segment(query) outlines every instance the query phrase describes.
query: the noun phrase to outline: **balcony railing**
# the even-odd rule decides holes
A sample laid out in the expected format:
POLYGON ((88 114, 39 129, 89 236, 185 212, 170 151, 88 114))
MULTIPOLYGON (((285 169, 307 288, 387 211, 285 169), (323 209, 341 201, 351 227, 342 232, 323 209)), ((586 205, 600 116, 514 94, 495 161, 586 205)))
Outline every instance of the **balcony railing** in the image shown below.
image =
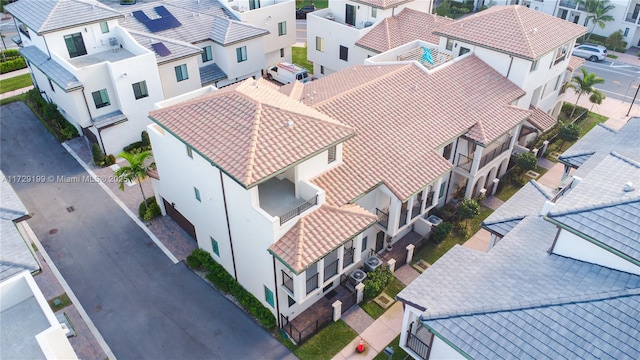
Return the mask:
POLYGON ((324 281, 328 280, 334 276, 338 273, 338 259, 334 260, 334 261, 327 265, 325 265, 324 272, 324 281))
POLYGON ((314 290, 318 288, 318 273, 315 273, 314 275, 306 280, 306 293, 307 295, 314 290))
POLYGON ((388 228, 389 216, 389 214, 381 210, 376 208, 376 214, 378 218, 378 224, 386 229, 388 228))
POLYGON ((280 216, 280 225, 282 225, 288 221, 299 215, 313 206, 317 205, 318 201, 318 194, 312 198, 304 203, 289 211, 280 216))
POLYGON ((294 293, 293 280, 286 272, 282 271, 283 279, 283 286, 293 294, 294 293))
POLYGON ((458 166, 468 172, 472 171, 471 170, 473 159, 469 157, 462 154, 459 154, 458 161, 458 166))
MULTIPOLYGON (((559 6, 569 8, 574 10, 576 9, 576 5, 578 5, 578 2, 574 0, 562 0, 559 2, 559 6)), ((578 9, 583 11, 586 9, 584 5, 582 4, 581 3, 578 9)))
POLYGON ((422 340, 415 334, 413 334, 411 328, 415 325, 412 323, 408 331, 407 330, 407 335, 406 346, 422 359, 426 360, 429 354, 429 345, 422 340))
POLYGON ((487 153, 482 156, 479 167, 480 168, 484 167, 485 165, 493 160, 498 156, 504 152, 509 149, 511 143, 512 137, 509 137, 509 139, 498 146, 494 148, 487 153))

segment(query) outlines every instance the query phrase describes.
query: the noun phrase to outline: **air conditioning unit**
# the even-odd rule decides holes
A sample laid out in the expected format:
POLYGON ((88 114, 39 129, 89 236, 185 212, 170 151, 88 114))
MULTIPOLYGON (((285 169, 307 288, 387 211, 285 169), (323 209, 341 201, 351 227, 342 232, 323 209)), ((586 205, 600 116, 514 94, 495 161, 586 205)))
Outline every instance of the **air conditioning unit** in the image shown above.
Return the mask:
POLYGON ((119 46, 118 41, 119 40, 115 37, 111 37, 110 39, 109 37, 109 45, 113 47, 115 47, 119 46))
POLYGON ((356 269, 356 270, 352 272, 349 278, 349 283, 354 287, 358 284, 364 281, 364 280, 367 276, 365 272, 359 269, 356 269))
POLYGON ((364 22, 364 26, 365 28, 369 27, 373 25, 373 22, 369 21, 365 21, 367 22, 364 22))
POLYGON ((373 271, 382 265, 382 260, 375 256, 375 255, 368 258, 364 261, 364 271, 369 272, 373 271))

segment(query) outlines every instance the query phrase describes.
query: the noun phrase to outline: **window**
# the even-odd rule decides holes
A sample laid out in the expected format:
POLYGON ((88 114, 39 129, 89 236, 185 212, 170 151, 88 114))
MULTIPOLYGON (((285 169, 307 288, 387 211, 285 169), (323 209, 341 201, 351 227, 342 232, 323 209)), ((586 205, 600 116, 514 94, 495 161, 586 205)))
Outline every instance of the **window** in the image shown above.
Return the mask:
POLYGON ((280 56, 281 58, 285 56, 285 52, 284 48, 281 48, 280 51, 280 56))
POLYGON ((296 304, 295 300, 290 296, 288 296, 288 306, 290 307, 296 304))
POLYGON ((200 192, 198 188, 194 187, 194 192, 196 200, 199 200, 197 201, 201 202, 201 197, 200 192))
POLYGON ((265 294, 265 299, 267 303, 273 307, 274 307, 274 295, 273 293, 268 287, 264 286, 265 294))
POLYGON ((307 295, 313 291, 314 290, 318 288, 318 280, 317 263, 315 263, 309 267, 305 272, 306 272, 306 293, 307 295))
POLYGON ((376 18, 377 16, 377 8, 373 7, 371 9, 371 16, 372 18, 376 18))
POLYGON ((293 294, 294 292, 294 288, 293 281, 292 277, 283 270, 282 271, 282 280, 283 286, 293 294))
POLYGON ((364 252, 367 248, 368 237, 367 239, 366 235, 364 238, 363 236, 361 248, 361 252, 364 252))
POLYGON ((48 80, 50 87, 53 92, 55 92, 55 89, 52 81, 49 77, 48 80))
POLYGON ((446 181, 443 181, 441 184, 439 192, 439 198, 442 198, 444 196, 446 188, 446 181))
POLYGON ((538 64, 538 60, 534 60, 536 61, 533 61, 530 68, 530 72, 532 72, 536 70, 537 70, 538 64))
POLYGON ((237 61, 239 63, 247 60, 247 55, 246 46, 242 46, 242 47, 236 49, 237 61))
POLYGON ((201 54, 202 62, 204 63, 213 60, 211 46, 207 46, 203 48, 203 53, 201 54))
POLYGON ((336 159, 336 146, 334 146, 328 149, 328 163, 331 163, 335 161, 336 159))
POLYGON ((281 36, 286 35, 287 33, 286 21, 282 22, 279 22, 278 25, 278 35, 281 36))
POLYGON ((338 273, 339 263, 338 252, 338 248, 324 257, 324 275, 323 280, 325 282, 333 277, 338 273))
POLYGON ((629 28, 625 28, 623 36, 626 37, 628 36, 630 28, 629 30, 629 28))
POLYGON ((346 6, 345 17, 345 23, 348 25, 355 26, 356 22, 356 6, 347 4, 346 6))
POLYGON ((446 43, 446 50, 452 51, 454 46, 454 40, 452 39, 447 38, 446 43))
POLYGON ((187 155, 191 158, 193 158, 193 154, 192 149, 188 146, 186 146, 187 151, 187 155))
POLYGON ((562 75, 559 75, 557 78, 556 83, 554 87, 554 91, 558 89, 561 81, 562 79, 562 75))
POLYGON ((100 25, 101 31, 104 35, 104 33, 109 33, 109 27, 107 22, 101 22, 100 25))
POLYGON ((260 0, 249 0, 250 10, 254 10, 255 9, 260 8, 260 0))
POLYGON ((555 61, 554 59, 553 65, 554 65, 564 60, 565 60, 567 53, 568 48, 568 44, 566 44, 556 50, 555 61))
POLYGON ((103 89, 92 93, 92 97, 93 97, 96 108, 101 108, 110 105, 110 103, 107 90, 103 89))
POLYGON ((86 55, 87 53, 81 33, 77 33, 73 34, 64 36, 64 38, 70 58, 78 57, 79 56, 86 55))
POLYGON ((460 56, 461 56, 465 54, 470 52, 470 49, 464 47, 460 47, 459 57, 460 56))
POLYGON ((188 79, 188 75, 186 63, 175 67, 176 78, 178 82, 188 79))
POLYGON ((220 255, 219 251, 219 247, 217 241, 215 240, 210 236, 210 238, 212 245, 213 252, 219 257, 220 255))
POLYGON ((320 73, 324 75, 325 71, 324 67, 322 64, 320 67, 320 73))
POLYGON ((345 243, 344 247, 343 264, 343 269, 354 262, 354 244, 353 240, 350 240, 345 243))
POLYGON ((451 155, 452 147, 453 143, 449 143, 451 144, 446 145, 443 150, 443 157, 448 160, 450 159, 451 155))
POLYGON ((324 39, 316 36, 316 50, 322 52, 324 52, 324 39))
POLYGON ((340 45, 339 58, 344 61, 348 61, 348 48, 344 46, 340 45))
POLYGON ((135 96, 136 100, 139 99, 149 96, 146 84, 146 81, 142 81, 137 83, 132 84, 133 91, 135 96))

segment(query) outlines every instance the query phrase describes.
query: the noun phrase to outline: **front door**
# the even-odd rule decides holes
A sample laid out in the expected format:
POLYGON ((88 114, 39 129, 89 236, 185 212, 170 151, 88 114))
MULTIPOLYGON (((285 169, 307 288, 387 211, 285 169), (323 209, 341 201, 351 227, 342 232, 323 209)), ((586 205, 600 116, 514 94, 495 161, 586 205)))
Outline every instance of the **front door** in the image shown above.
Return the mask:
POLYGON ((379 231, 376 236, 376 240, 375 251, 377 253, 382 250, 384 246, 385 232, 381 231, 379 231))
POLYGON ((171 218, 175 220, 177 224, 195 240, 197 241, 195 229, 194 225, 183 215, 177 210, 173 204, 168 202, 163 197, 163 201, 165 208, 166 212, 171 218))
POLYGON ((346 4, 345 22, 351 26, 355 26, 356 18, 356 11, 355 6, 346 4))

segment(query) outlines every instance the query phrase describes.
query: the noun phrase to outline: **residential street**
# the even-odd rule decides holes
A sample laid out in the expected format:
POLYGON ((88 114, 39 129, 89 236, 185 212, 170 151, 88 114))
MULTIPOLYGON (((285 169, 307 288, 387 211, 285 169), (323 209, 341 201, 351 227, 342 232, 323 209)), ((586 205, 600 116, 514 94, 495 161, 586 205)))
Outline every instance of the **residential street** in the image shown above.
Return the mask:
POLYGON ((173 264, 96 183, 64 183, 57 176, 87 176, 83 169, 47 131, 23 103, 16 102, 2 107, 0 154, 0 165, 6 176, 26 176, 11 183, 33 217, 28 222, 114 353, 119 359, 268 359, 295 358, 287 349, 256 324, 242 311, 188 269, 183 263, 173 264))
MULTIPOLYGON (((640 80, 640 67, 633 65, 620 62, 613 62, 605 59, 604 61, 595 63, 585 60, 584 67, 587 71, 592 72, 605 79, 605 83, 596 85, 595 88, 604 92, 606 96, 617 100, 621 100, 630 104, 640 80)), ((638 98, 635 103, 640 105, 640 98, 638 98)), ((574 75, 581 75, 580 69, 574 75)))

